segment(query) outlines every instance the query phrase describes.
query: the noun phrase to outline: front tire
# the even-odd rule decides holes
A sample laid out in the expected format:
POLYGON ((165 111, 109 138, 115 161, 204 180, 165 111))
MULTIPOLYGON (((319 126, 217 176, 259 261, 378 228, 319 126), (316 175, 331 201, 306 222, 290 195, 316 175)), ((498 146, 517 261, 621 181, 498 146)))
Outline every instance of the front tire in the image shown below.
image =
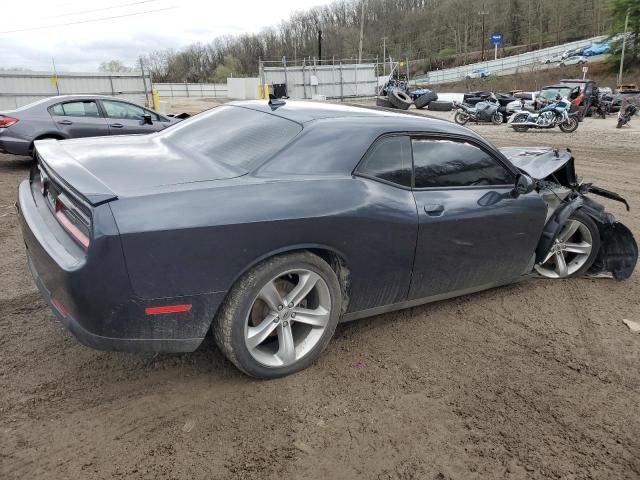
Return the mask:
POLYGON ((275 256, 261 263, 242 276, 229 292, 215 320, 212 328, 216 342, 221 351, 235 366, 248 375, 259 378, 278 378, 304 369, 318 358, 332 337, 339 319, 342 306, 341 288, 335 272, 324 260, 308 251, 275 256))
POLYGON ((565 133, 571 133, 575 131, 578 127, 579 123, 575 117, 569 117, 567 120, 559 124, 559 129, 565 133))

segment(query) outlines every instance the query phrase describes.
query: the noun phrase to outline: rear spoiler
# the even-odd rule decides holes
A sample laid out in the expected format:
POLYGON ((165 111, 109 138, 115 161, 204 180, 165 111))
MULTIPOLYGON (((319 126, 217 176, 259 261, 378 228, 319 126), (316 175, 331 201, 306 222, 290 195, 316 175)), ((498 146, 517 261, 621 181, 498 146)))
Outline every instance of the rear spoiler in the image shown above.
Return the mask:
POLYGON ((53 139, 45 139, 34 142, 38 160, 50 174, 54 176, 56 181, 63 187, 86 201, 94 207, 118 198, 116 194, 84 167, 65 150, 61 143, 53 139))

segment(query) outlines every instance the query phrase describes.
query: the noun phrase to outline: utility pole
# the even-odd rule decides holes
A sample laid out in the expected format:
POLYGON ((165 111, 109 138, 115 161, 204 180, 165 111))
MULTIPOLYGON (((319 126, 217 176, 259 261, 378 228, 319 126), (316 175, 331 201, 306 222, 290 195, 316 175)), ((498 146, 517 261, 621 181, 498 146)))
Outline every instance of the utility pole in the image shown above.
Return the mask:
POLYGON ((141 57, 140 56, 139 61, 141 70, 141 74, 143 83, 144 90, 146 102, 146 106, 150 106, 148 93, 144 70, 143 58, 141 57))
POLYGON ((387 36, 383 37, 383 78, 386 74, 386 40, 387 36))
POLYGON ((321 63, 322 61, 322 32, 320 28, 318 28, 318 57, 320 61, 321 63))
POLYGON ((361 62, 362 56, 363 43, 364 23, 364 15, 365 1, 367 0, 362 0, 361 10, 360 29, 359 47, 358 64, 362 63, 361 62))
POLYGON ((52 56, 52 63, 53 67, 55 84, 57 92, 57 95, 60 95, 58 80, 57 71, 55 64, 55 60, 52 56))
POLYGON ((481 61, 485 61, 485 41, 486 43, 485 34, 485 16, 489 14, 488 13, 485 9, 485 4, 483 4, 483 10, 477 13, 482 17, 481 41, 481 61))
POLYGON ((629 8, 626 15, 625 22, 621 55, 620 66, 618 78, 618 84, 621 85, 622 83, 622 78, 624 59, 626 43, 627 35, 628 24, 630 12, 630 8, 629 8))

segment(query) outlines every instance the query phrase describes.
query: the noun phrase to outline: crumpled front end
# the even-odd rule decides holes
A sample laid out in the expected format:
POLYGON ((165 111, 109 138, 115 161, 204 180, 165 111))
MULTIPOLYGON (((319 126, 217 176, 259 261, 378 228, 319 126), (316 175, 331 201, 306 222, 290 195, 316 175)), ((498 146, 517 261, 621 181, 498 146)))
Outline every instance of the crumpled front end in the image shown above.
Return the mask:
POLYGON ((526 148, 513 147, 501 150, 513 164, 536 180, 538 191, 545 201, 548 209, 547 220, 536 251, 536 264, 540 264, 547 257, 566 222, 573 213, 579 210, 593 219, 598 228, 600 236, 600 248, 588 272, 590 274, 610 273, 616 280, 628 279, 634 271, 638 257, 638 247, 632 232, 612 214, 606 211, 604 206, 592 199, 589 195, 595 195, 623 203, 628 211, 629 206, 626 200, 618 194, 587 183, 581 183, 575 172, 575 162, 570 150, 561 151, 544 147, 526 148))

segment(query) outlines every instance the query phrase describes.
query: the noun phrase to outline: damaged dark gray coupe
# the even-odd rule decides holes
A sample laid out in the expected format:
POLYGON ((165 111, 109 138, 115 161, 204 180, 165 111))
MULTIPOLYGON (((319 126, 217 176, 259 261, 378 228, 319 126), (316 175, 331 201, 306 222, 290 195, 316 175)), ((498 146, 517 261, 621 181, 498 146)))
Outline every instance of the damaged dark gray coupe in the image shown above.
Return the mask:
POLYGON ((626 203, 619 195, 578 180, 571 151, 542 148, 496 148, 474 132, 447 121, 371 109, 325 104, 276 100, 232 103, 208 111, 153 135, 36 142, 37 161, 28 180, 20 184, 18 206, 30 270, 39 289, 57 317, 83 343, 94 348, 133 351, 183 352, 196 350, 210 330, 224 355, 246 374, 270 379, 297 371, 312 363, 327 345, 339 321, 347 321, 491 288, 533 276, 553 279, 607 272, 620 281, 632 275, 637 259, 637 245, 630 231, 591 197, 595 195, 626 203))

